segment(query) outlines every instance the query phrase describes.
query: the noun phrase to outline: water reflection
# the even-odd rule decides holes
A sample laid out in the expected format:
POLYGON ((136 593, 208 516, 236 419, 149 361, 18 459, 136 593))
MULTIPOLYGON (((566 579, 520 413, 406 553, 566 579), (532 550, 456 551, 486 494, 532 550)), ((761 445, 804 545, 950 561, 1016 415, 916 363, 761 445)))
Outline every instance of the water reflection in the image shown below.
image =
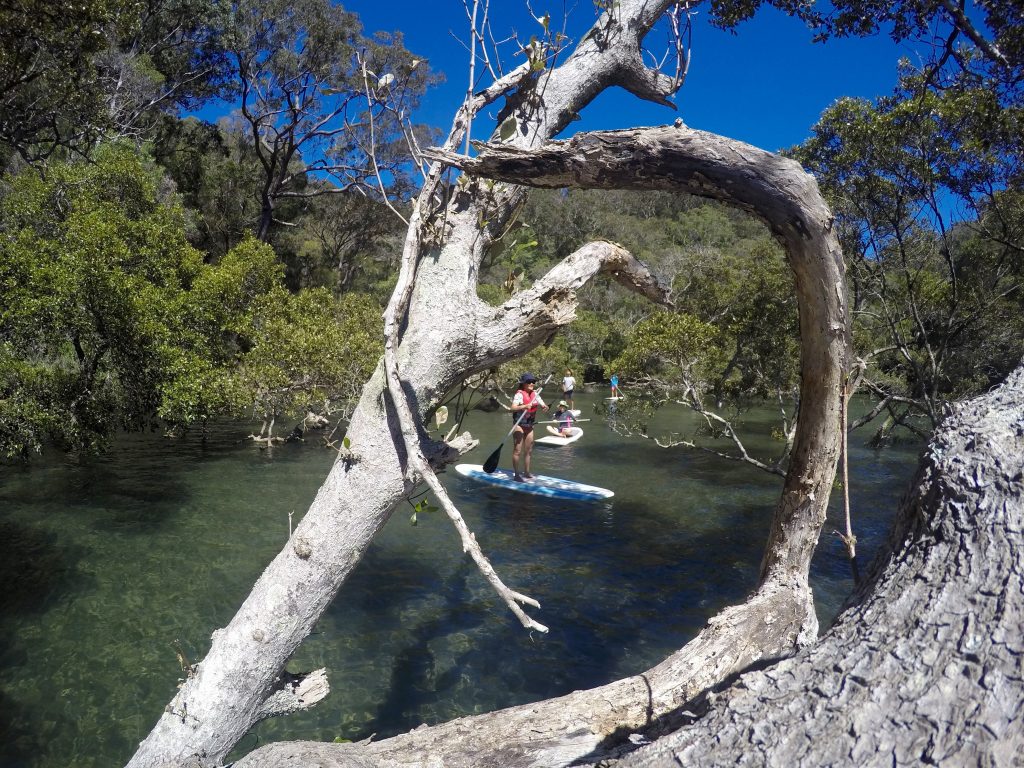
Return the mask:
MULTIPOLYGON (((535 450, 534 471, 613 489, 617 496, 601 503, 570 502, 506 493, 446 472, 442 480, 506 584, 541 601, 536 619, 552 628, 547 636, 524 631, 468 560, 445 517, 421 514, 414 528, 404 508, 395 513, 289 667, 295 671, 327 666, 334 694, 310 713, 265 723, 244 744, 245 750, 275 738, 358 739, 569 692, 641 671, 682 645, 722 606, 740 600, 752 589, 781 479, 754 469, 684 449, 664 450, 643 439, 625 439, 608 430, 600 394, 576 398, 591 420, 582 439, 567 447, 535 450)), ((192 438, 170 443, 156 435, 127 436, 111 456, 82 466, 55 458, 31 468, 0 468, 0 574, 5 583, 0 654, 0 766, 105 766, 122 764, 165 706, 180 675, 172 643, 177 640, 193 660, 206 654, 211 631, 228 622, 255 579, 287 538, 289 511, 301 517, 333 461, 330 452, 293 445, 260 452, 235 431, 222 430, 205 442, 192 438)), ((878 547, 913 460, 913 448, 874 452, 854 447, 852 496, 862 556, 878 547)), ((842 544, 825 535, 815 557, 812 574, 821 618, 829 619, 851 587, 842 544)), ((464 426, 483 441, 469 462, 481 462, 508 430, 504 414, 472 413, 464 426)), ((689 429, 686 413, 661 414, 664 430, 689 429)), ((770 416, 765 415, 751 443, 770 445, 770 416)), ((842 519, 834 505, 827 531, 842 519)))

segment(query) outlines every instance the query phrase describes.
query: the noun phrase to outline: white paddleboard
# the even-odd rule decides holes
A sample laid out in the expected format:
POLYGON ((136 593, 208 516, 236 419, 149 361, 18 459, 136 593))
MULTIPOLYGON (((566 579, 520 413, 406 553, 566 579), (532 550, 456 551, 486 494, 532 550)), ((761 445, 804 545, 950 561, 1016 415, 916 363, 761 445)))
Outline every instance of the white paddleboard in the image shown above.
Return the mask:
POLYGON ((469 479, 503 489, 553 498, 587 501, 595 501, 610 498, 615 494, 611 490, 557 478, 540 475, 535 475, 531 480, 515 481, 510 469, 498 469, 490 474, 483 471, 482 465, 460 464, 455 467, 456 472, 469 479))
POLYGON ((568 445, 579 439, 583 434, 582 428, 576 427, 570 428, 568 436, 561 436, 556 427, 548 426, 547 430, 552 434, 535 439, 535 444, 539 445, 558 446, 558 447, 568 445))

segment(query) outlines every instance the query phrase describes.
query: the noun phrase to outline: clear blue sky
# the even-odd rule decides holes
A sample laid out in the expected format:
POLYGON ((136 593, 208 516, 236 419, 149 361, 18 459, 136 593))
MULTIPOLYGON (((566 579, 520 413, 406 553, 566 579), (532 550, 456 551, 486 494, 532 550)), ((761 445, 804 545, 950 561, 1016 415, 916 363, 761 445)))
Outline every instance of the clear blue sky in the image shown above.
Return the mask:
MULTIPOLYGON (((592 104, 569 130, 606 129, 671 123, 678 115, 690 127, 719 133, 773 151, 802 142, 823 110, 841 96, 877 97, 890 93, 896 80, 896 62, 901 55, 916 60, 919 55, 908 46, 896 47, 886 36, 812 44, 810 34, 802 24, 770 9, 763 9, 751 20, 741 25, 735 34, 714 29, 706 22, 707 15, 701 8, 692 38, 692 61, 689 75, 676 99, 678 111, 641 101, 619 89, 610 90, 592 104)), ((403 32, 407 49, 428 59, 434 69, 446 73, 447 83, 429 95, 418 119, 446 130, 467 88, 468 53, 452 35, 467 39, 468 20, 461 0, 391 0, 350 0, 342 5, 360 15, 366 32, 382 30, 403 32)), ((523 40, 540 31, 540 26, 531 19, 522 0, 491 0, 502 11, 492 26, 497 38, 515 28, 523 40)), ((576 0, 573 17, 584 30, 595 19, 591 0, 576 0)), ((550 12, 554 23, 561 18, 561 0, 545 7, 542 0, 531 0, 536 13, 550 12)), ((653 39, 654 50, 664 38, 663 34, 653 39)))

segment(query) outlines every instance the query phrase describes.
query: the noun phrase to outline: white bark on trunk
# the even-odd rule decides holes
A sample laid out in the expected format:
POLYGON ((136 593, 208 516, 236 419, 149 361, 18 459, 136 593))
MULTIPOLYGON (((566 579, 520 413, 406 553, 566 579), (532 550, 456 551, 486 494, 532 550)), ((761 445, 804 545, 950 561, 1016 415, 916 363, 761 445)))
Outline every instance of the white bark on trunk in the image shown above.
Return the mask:
POLYGON ((674 711, 701 692, 761 659, 789 655, 816 637, 817 625, 807 580, 810 559, 822 525, 839 452, 841 385, 849 340, 843 263, 829 210, 821 199, 815 182, 793 161, 714 135, 671 127, 586 135, 527 151, 504 147, 487 147, 476 161, 445 153, 441 159, 487 176, 541 186, 653 188, 693 192, 729 202, 761 215, 785 248, 794 273, 801 321, 802 403, 791 462, 766 549, 760 587, 744 604, 723 610, 692 642, 646 673, 564 697, 422 729, 377 743, 354 745, 283 743, 260 749, 239 763, 239 768, 318 766, 488 766, 514 768, 567 765, 599 752, 622 732, 640 731, 674 711))
MULTIPOLYGON (((216 766, 259 719, 268 715, 263 703, 273 694, 287 660, 311 631, 398 502, 407 497, 419 479, 409 476, 405 443, 381 365, 364 388, 349 428, 352 456, 339 459, 285 548, 268 566, 228 626, 213 633, 210 651, 173 699, 129 763, 132 768, 194 764, 216 766)), ((484 249, 503 228, 523 191, 500 186, 488 197, 459 192, 441 216, 429 194, 417 201, 434 239, 421 239, 411 257, 419 264, 397 356, 402 388, 419 420, 452 388, 469 374, 519 356, 548 337, 572 318, 575 299, 564 283, 540 295, 519 296, 501 308, 488 307, 476 297, 477 274, 484 249), (482 231, 477 223, 485 218, 490 226, 482 231)), ((518 116, 517 144, 539 144, 562 130, 585 105, 610 84, 620 84, 647 98, 667 99, 669 80, 642 68, 640 42, 672 0, 619 0, 612 12, 603 14, 566 62, 544 75, 542 92, 534 79, 520 86, 520 94, 534 88, 535 98, 513 100, 505 110, 518 116)), ((630 267, 650 295, 659 295, 655 281, 636 262, 630 267)), ((589 252, 623 260, 622 249, 597 243, 589 252)), ((426 454, 439 453, 421 429, 426 454)))
MULTIPOLYGON (((341 456, 282 552, 270 563, 227 628, 214 632, 210 652, 182 686, 128 766, 216 766, 259 719, 275 713, 267 700, 288 683, 281 678, 285 663, 313 628, 398 502, 410 495, 419 478, 409 465, 408 440, 416 440, 431 461, 450 460, 453 450, 430 442, 421 421, 452 387, 469 375, 522 355, 573 319, 576 289, 600 270, 608 272, 628 286, 664 303, 667 299, 656 280, 621 248, 609 243, 590 243, 530 289, 495 309, 477 300, 476 285, 483 252, 503 230, 523 191, 518 187, 499 185, 485 195, 478 187, 457 191, 442 212, 429 189, 416 204, 425 226, 407 250, 404 269, 411 269, 407 311, 396 316, 401 333, 391 369, 398 379, 389 389, 382 364, 367 383, 348 432, 352 453, 341 456), (398 393, 415 418, 413 435, 391 400, 398 393)), ((830 231, 831 219, 811 179, 762 152, 766 165, 743 166, 776 172, 747 184, 742 173, 727 183, 757 189, 753 200, 718 195, 759 210, 787 246, 800 290, 804 377, 801 415, 790 472, 775 518, 763 568, 763 585, 751 603, 724 612, 677 661, 666 660, 664 682, 651 690, 642 678, 625 685, 639 691, 644 715, 690 696, 690 689, 673 683, 675 663, 687 668, 696 690, 765 653, 787 652, 817 631, 806 581, 808 562, 822 522, 836 462, 839 386, 848 331, 844 300, 842 262, 830 231), (722 626, 744 626, 753 640, 746 648, 729 649, 715 636, 722 626)), ((520 86, 499 119, 514 113, 518 125, 515 146, 538 146, 564 128, 589 101, 608 85, 621 85, 642 98, 665 101, 673 81, 641 66, 640 41, 672 0, 618 0, 560 67, 520 86)), ((734 144, 719 147, 731 156, 706 169, 713 176, 758 150, 734 144)), ((602 725, 586 726, 599 736, 615 725, 619 705, 612 699, 602 725)), ((681 187, 703 190, 705 172, 698 172, 681 187)), ((625 141, 619 151, 637 148, 625 141)), ((326 693, 319 679, 313 689, 326 693)))

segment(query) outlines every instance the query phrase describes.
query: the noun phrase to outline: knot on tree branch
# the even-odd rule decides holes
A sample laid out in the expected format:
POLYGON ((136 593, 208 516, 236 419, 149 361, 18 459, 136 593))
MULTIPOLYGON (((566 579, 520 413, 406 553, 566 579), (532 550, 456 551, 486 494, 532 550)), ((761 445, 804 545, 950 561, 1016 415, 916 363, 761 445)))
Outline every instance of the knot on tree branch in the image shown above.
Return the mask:
POLYGON ((422 445, 424 455, 431 468, 437 471, 458 460, 460 456, 475 448, 480 443, 469 432, 465 432, 449 441, 425 441, 422 445))
POLYGON ((288 714, 312 707, 325 698, 330 691, 326 668, 321 668, 311 672, 294 674, 285 672, 275 681, 275 688, 258 710, 257 721, 270 717, 288 714))

